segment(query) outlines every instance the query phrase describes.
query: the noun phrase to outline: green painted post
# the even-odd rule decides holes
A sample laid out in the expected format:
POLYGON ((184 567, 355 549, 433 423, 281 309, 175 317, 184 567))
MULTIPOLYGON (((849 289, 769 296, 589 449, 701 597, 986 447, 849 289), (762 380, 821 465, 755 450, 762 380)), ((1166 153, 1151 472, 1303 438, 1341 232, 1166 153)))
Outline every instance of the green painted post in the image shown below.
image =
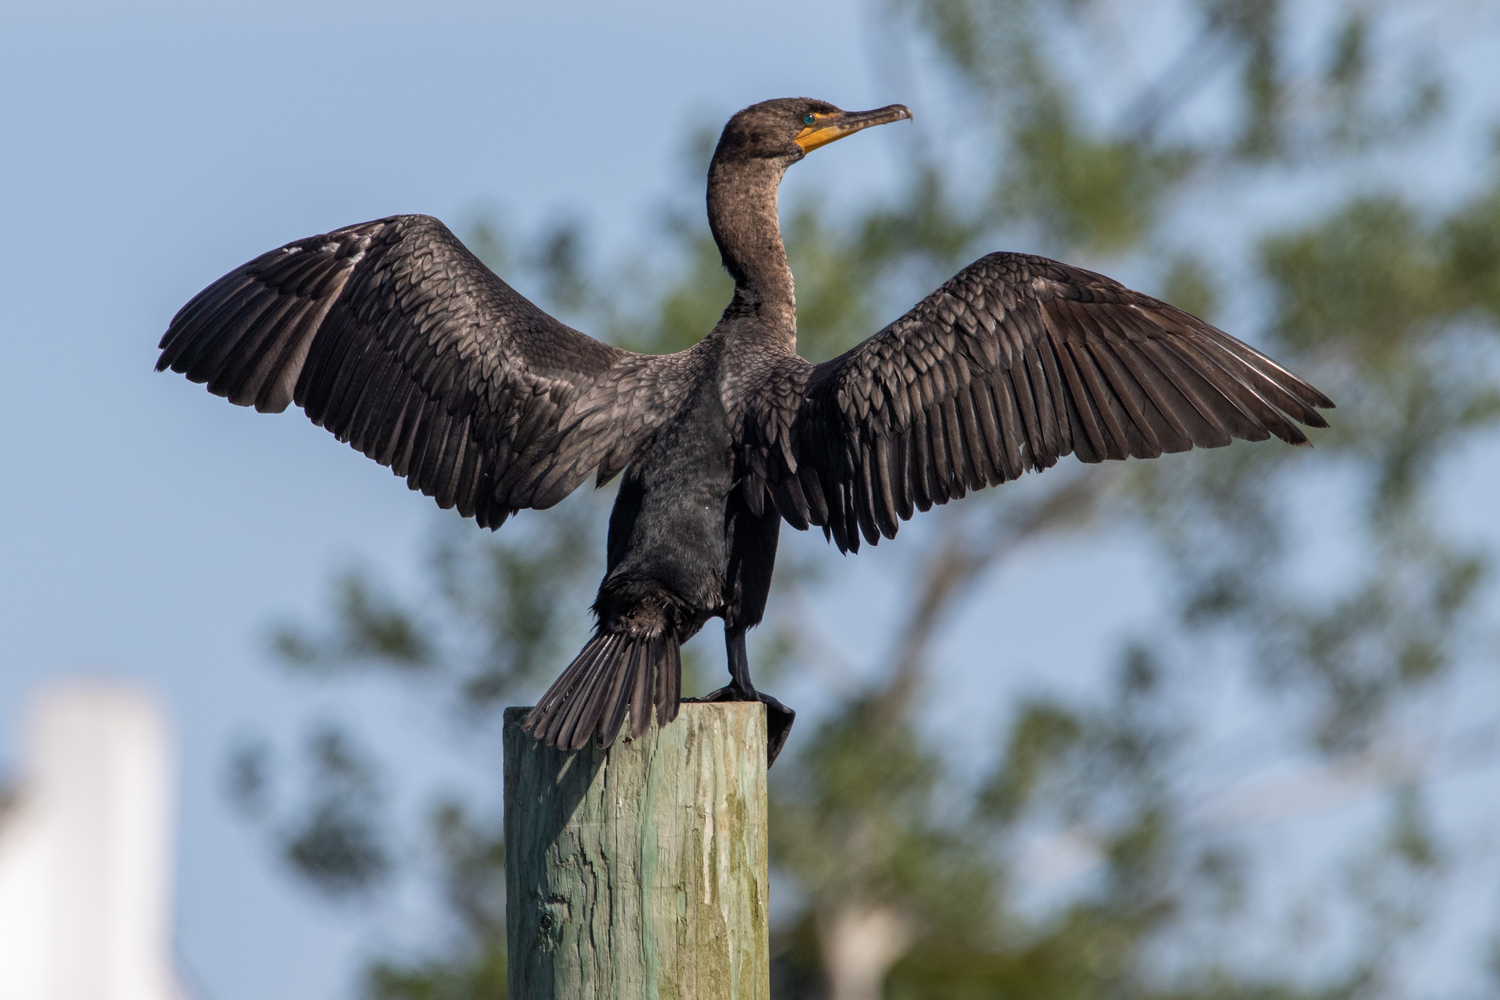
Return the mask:
POLYGON ((684 704, 677 720, 632 742, 624 732, 607 751, 590 746, 570 755, 545 746, 520 728, 527 708, 510 708, 505 712, 504 757, 509 996, 518 1000, 769 1000, 769 975, 765 715, 760 703, 684 704))

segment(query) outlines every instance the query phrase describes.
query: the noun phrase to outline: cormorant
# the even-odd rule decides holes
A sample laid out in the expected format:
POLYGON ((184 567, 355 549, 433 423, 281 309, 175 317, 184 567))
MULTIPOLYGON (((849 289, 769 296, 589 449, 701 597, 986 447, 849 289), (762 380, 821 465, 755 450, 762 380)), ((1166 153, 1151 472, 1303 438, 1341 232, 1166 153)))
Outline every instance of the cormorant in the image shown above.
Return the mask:
POLYGON ((731 681, 708 700, 761 700, 768 708, 768 758, 780 752, 795 714, 751 684, 744 636, 763 616, 782 519, 799 530, 817 524, 844 553, 895 535, 899 521, 975 490, 1049 467, 1069 452, 1086 463, 1229 445, 1231 438, 1308 442, 1298 423, 1322 428, 1330 399, 1253 348, 1183 311, 1090 271, 1023 253, 994 252, 971 264, 885 329, 833 360, 814 366, 797 355, 794 289, 778 225, 777 190, 785 171, 813 149, 862 129, 912 117, 902 104, 854 114, 817 99, 778 99, 750 106, 729 119, 712 158, 707 183, 707 217, 735 290, 720 322, 700 343, 675 355, 639 355, 600 343, 547 315, 492 273, 438 219, 399 215, 292 242, 243 265, 200 292, 171 320, 158 362, 238 404, 277 413, 296 401, 310 418, 438 501, 494 529, 520 508, 550 508, 594 474, 599 485, 624 472, 609 524, 606 573, 594 604, 597 631, 525 719, 526 728, 559 749, 611 744, 628 713, 634 737, 675 718, 680 702, 680 645, 715 616, 723 618, 731 681))

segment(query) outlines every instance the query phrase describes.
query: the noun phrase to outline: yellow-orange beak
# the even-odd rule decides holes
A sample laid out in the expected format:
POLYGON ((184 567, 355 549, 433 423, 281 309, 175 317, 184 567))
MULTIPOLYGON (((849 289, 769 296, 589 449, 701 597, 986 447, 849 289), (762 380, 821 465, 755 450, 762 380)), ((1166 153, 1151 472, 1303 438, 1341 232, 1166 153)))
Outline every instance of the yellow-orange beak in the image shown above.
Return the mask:
POLYGON ((897 104, 869 111, 857 112, 839 112, 815 115, 814 123, 804 128, 795 139, 796 143, 807 152, 868 127, 913 118, 912 114, 906 106, 897 104))

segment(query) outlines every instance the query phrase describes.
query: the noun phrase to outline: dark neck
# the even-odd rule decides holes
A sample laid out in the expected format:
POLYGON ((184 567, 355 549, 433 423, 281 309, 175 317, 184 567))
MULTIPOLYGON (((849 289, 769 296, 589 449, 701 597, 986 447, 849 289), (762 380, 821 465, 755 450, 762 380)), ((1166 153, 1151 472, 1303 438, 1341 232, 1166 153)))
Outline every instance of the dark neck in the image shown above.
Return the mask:
POLYGON ((759 319, 764 327, 782 333, 795 346, 796 322, 794 286, 779 228, 777 209, 777 190, 787 164, 761 159, 716 162, 709 169, 707 200, 709 222, 724 264, 736 283, 734 297, 724 317, 747 316, 759 319))

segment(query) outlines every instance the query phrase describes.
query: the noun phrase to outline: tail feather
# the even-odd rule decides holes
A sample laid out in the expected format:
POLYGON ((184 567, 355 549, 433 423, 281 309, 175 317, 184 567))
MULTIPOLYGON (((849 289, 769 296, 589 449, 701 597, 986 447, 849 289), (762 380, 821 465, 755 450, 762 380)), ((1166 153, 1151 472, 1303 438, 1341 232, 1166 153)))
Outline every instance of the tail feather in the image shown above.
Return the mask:
POLYGON ((634 685, 630 700, 631 732, 632 738, 641 738, 649 728, 652 707, 656 700, 656 687, 655 678, 665 671, 654 671, 648 666, 637 670, 633 679, 634 685))
MULTIPOLYGON (((585 699, 586 692, 597 681, 599 673, 608 663, 614 646, 618 644, 618 635, 599 637, 587 644, 530 715, 536 716, 536 733, 547 743, 562 749, 571 749, 571 742, 585 699)), ((533 725, 528 717, 528 726, 533 725)))
POLYGON ((639 669, 639 646, 624 641, 615 643, 622 651, 612 662, 608 654, 601 654, 599 667, 595 669, 592 683, 578 698, 577 723, 570 743, 558 742, 558 747, 574 750, 581 748, 593 734, 601 741, 607 733, 611 741, 619 729, 619 722, 610 730, 608 723, 620 701, 620 690, 625 677, 639 669))
POLYGON ((681 698, 680 692, 681 674, 680 645, 674 640, 666 652, 666 668, 657 672, 658 694, 656 705, 658 725, 662 726, 674 720, 678 714, 681 698))
POLYGON ((591 656, 591 662, 581 678, 577 689, 569 694, 565 709, 561 713, 561 723, 554 735, 554 744, 558 749, 571 750, 580 748, 587 740, 598 721, 597 716, 588 714, 595 704, 594 693, 599 687, 607 682, 614 660, 610 654, 618 644, 618 636, 609 636, 591 656))
POLYGON ((676 718, 680 701, 681 668, 680 645, 675 635, 668 633, 638 637, 618 632, 596 633, 526 717, 522 726, 544 742, 563 750, 579 750, 592 736, 601 748, 611 746, 629 712, 632 738, 640 738, 649 728, 653 707, 659 726, 676 718))
POLYGON ((630 704, 631 694, 636 676, 641 672, 639 662, 633 658, 627 662, 624 668, 613 672, 612 682, 601 704, 603 711, 600 733, 618 733, 630 704))

